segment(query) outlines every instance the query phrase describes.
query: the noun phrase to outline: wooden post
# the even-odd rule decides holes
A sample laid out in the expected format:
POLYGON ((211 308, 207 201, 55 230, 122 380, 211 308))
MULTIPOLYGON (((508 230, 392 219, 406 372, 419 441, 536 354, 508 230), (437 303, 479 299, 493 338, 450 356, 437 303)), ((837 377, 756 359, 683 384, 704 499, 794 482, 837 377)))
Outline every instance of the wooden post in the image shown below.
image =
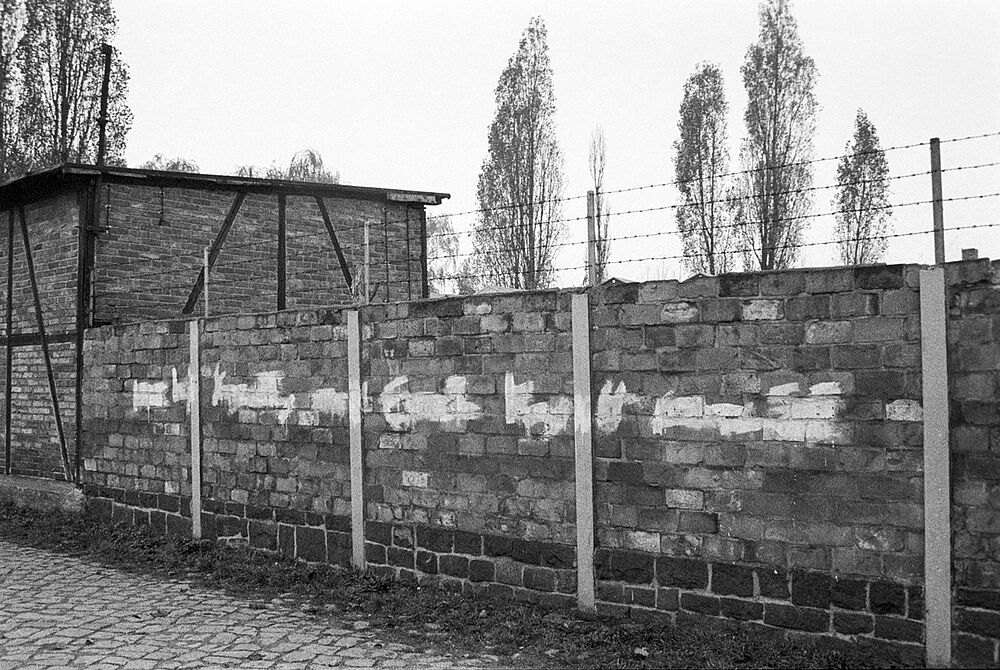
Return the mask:
POLYGON ((369 304, 371 295, 370 288, 370 224, 366 217, 364 224, 364 259, 363 263, 364 285, 364 295, 360 304, 369 304))
POLYGON ((277 310, 281 311, 286 309, 286 195, 282 193, 278 198, 278 232, 277 255, 277 310))
POLYGON ((4 473, 8 475, 11 473, 11 449, 12 423, 11 419, 12 403, 11 385, 12 381, 12 334, 13 290, 14 211, 12 208, 9 212, 8 229, 6 315, 6 361, 5 374, 6 378, 5 393, 5 438, 4 473))
POLYGON ((209 289, 210 267, 210 252, 209 247, 205 247, 203 251, 203 267, 204 289, 204 315, 207 319, 210 315, 209 306, 209 289))
POLYGON ((934 232, 935 264, 939 265, 945 263, 943 203, 943 197, 941 175, 940 138, 931 138, 930 142, 933 213, 934 232))
MULTIPOLYGON (((189 322, 188 406, 189 420, 190 422, 191 496, 192 534, 194 539, 202 539, 202 522, 201 518, 202 504, 201 439, 200 398, 200 362, 199 321, 195 319, 189 322)), ((206 301, 207 299, 207 282, 206 284, 206 301)))
POLYGON ((572 317, 574 405, 576 523, 577 535, 577 588, 578 608, 583 611, 595 612, 593 458, 590 351, 589 302, 587 294, 574 294, 572 298, 571 309, 572 317))
POLYGON ((360 322, 358 310, 347 310, 349 419, 350 433, 350 472, 352 551, 352 566, 359 571, 366 570, 363 483, 362 397, 361 393, 360 322))
POLYGON ((587 219, 588 223, 587 227, 588 239, 588 285, 592 287, 597 284, 597 264, 596 231, 595 194, 593 190, 587 191, 587 219))

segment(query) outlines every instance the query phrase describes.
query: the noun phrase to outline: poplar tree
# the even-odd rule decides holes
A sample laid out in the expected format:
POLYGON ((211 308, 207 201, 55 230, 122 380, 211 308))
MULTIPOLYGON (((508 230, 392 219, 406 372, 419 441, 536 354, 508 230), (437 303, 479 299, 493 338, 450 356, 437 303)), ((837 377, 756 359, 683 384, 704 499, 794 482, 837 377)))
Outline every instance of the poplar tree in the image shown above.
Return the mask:
POLYGON ((890 233, 892 211, 888 204, 888 165, 875 128, 864 112, 860 108, 856 115, 854 137, 847 143, 845 154, 838 164, 837 175, 838 186, 833 205, 837 211, 836 237, 842 263, 849 265, 875 263, 881 260, 887 244, 886 235, 890 233))
MULTIPOLYGON (((57 162, 96 163, 99 134, 98 120, 104 67, 101 49, 103 43, 111 43, 117 31, 117 20, 109 0, 26 0, 24 37, 21 42, 23 54, 23 83, 21 113, 21 132, 24 139, 24 152, 30 168, 57 162)), ((112 63, 109 92, 106 157, 107 164, 122 164, 127 133, 131 127, 132 115, 126 100, 129 75, 126 65, 117 56, 112 63)))
POLYGON ((488 154, 483 163, 478 181, 477 194, 481 212, 474 229, 475 253, 473 265, 487 283, 515 288, 534 289, 550 285, 554 278, 554 250, 562 228, 558 221, 561 209, 559 200, 563 191, 563 157, 555 135, 553 77, 546 40, 546 29, 541 17, 535 17, 523 33, 516 53, 510 58, 495 90, 497 109, 488 134, 488 154))
POLYGON ((596 280, 598 284, 603 283, 607 277, 607 267, 610 257, 610 248, 609 229, 610 211, 607 198, 604 192, 604 175, 606 163, 606 139, 602 128, 597 126, 591 136, 588 155, 591 181, 594 193, 595 237, 595 254, 596 280))
POLYGON ((676 208, 676 221, 683 245, 684 263, 691 272, 714 275, 731 270, 735 232, 727 199, 727 179, 723 176, 729 165, 726 118, 728 107, 725 97, 721 72, 716 65, 703 62, 685 82, 678 126, 680 137, 675 143, 674 171, 682 203, 676 208))
POLYGON ((741 175, 735 195, 735 215, 744 249, 744 262, 748 269, 774 270, 791 267, 796 260, 807 213, 811 205, 810 188, 812 184, 813 139, 817 106, 814 89, 817 73, 813 59, 806 54, 787 0, 767 0, 760 7, 760 33, 757 41, 748 49, 742 71, 748 102, 744 117, 747 133, 741 148, 741 160, 746 173, 741 175))

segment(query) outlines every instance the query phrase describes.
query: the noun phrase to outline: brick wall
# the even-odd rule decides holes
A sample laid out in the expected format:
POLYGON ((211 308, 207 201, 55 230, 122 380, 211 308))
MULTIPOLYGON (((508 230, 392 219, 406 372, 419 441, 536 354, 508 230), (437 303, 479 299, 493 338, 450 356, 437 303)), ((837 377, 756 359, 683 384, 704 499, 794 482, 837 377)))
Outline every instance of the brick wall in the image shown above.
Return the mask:
MULTIPOLYGON (((235 191, 213 191, 125 184, 108 184, 104 194, 106 202, 99 224, 107 230, 99 235, 96 245, 95 322, 126 322, 179 317, 202 266, 203 249, 212 244, 236 197, 235 191)), ((370 275, 375 301, 418 299, 421 289, 419 209, 400 203, 326 197, 325 203, 352 276, 362 277, 364 224, 370 226, 370 275)), ((215 262, 210 278, 210 309, 216 314, 273 310, 277 303, 277 247, 278 195, 248 194, 245 199, 215 262)), ((314 198, 289 195, 286 206, 286 305, 288 309, 351 303, 350 292, 314 198)), ((201 298, 194 311, 203 314, 201 298)))
MULTIPOLYGON (((618 614, 724 618, 879 647, 910 661, 922 659, 923 576, 922 427, 918 273, 913 265, 741 275, 617 286, 594 294, 591 303, 598 609, 618 614)), ((572 355, 568 292, 535 292, 390 304, 361 310, 366 522, 366 556, 372 569, 404 579, 433 579, 450 588, 570 605, 576 591, 572 355)), ((341 311, 318 309, 209 319, 201 336, 206 533, 317 560, 347 563, 350 550, 346 343, 341 311)), ((187 340, 182 321, 89 330, 87 343, 86 478, 94 509, 107 516, 184 532, 190 525, 186 424, 187 340)), ((980 261, 949 266, 957 654, 967 663, 997 663, 998 486, 997 385, 1000 372, 1000 304, 995 267, 980 261)))
POLYGON ((955 647, 957 659, 966 666, 996 666, 1000 633, 1000 264, 986 261, 978 261, 953 268, 949 273, 949 283, 962 285, 962 290, 951 290, 948 303, 949 381, 951 431, 953 564, 956 591, 955 626, 955 647))
MULTIPOLYGON (((59 406, 71 461, 75 450, 75 348, 67 334, 74 330, 76 317, 77 227, 79 209, 75 192, 25 205, 25 215, 43 320, 50 342, 49 347, 59 406)), ((12 353, 11 388, 12 411, 11 470, 12 474, 64 478, 55 418, 42 349, 36 337, 34 341, 15 339, 12 353)), ((20 222, 15 208, 14 215, 13 291, 12 334, 28 337, 39 332, 20 222)), ((8 210, 0 213, 0 269, 0 319, 6 319, 8 258, 8 210)), ((0 375, 4 374, 5 357, 0 355, 0 375)))

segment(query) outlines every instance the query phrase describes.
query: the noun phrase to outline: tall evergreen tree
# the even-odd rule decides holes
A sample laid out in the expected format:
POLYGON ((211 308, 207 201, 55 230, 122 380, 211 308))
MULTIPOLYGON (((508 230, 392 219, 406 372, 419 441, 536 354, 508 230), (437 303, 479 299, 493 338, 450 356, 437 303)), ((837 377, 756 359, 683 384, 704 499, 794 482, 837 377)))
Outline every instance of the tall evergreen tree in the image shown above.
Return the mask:
POLYGON ((765 0, 760 9, 761 30, 758 39, 748 50, 742 72, 749 103, 744 116, 747 132, 741 148, 741 159, 746 172, 739 181, 734 202, 736 219, 745 248, 744 261, 748 269, 774 270, 788 268, 795 262, 806 216, 811 205, 810 189, 812 182, 813 139, 817 106, 814 89, 817 73, 813 59, 806 54, 787 0, 765 0))
POLYGON ((851 265, 880 262, 886 247, 886 235, 890 232, 892 211, 888 204, 888 165, 875 128, 864 112, 860 108, 856 115, 854 136, 847 144, 844 157, 839 162, 837 172, 838 187, 834 200, 837 216, 836 236, 842 263, 851 265))
POLYGON ((497 110, 489 130, 488 153, 480 171, 477 192, 481 213, 475 228, 475 266, 488 283, 525 289, 548 286, 554 278, 554 247, 562 229, 558 222, 563 184, 563 157, 555 135, 553 77, 546 40, 546 29, 541 17, 535 17, 523 33, 517 50, 502 73, 495 91, 497 110))
MULTIPOLYGON (((63 161, 91 163, 96 161, 99 135, 98 121, 103 70, 102 43, 112 43, 117 27, 116 17, 109 0, 25 0, 26 20, 23 41, 23 103, 21 107, 21 129, 26 159, 32 167, 63 161)), ((126 135, 131 126, 132 115, 126 101, 128 74, 126 65, 116 56, 111 70, 108 113, 106 163, 122 165, 126 135)))
POLYGON ((727 200, 727 180, 722 175, 729 169, 726 117, 729 108, 725 98, 721 71, 715 64, 701 63, 685 83, 678 125, 680 136, 675 145, 675 174, 682 201, 676 212, 676 221, 683 243, 684 263, 691 272, 713 275, 731 270, 735 233, 727 200))

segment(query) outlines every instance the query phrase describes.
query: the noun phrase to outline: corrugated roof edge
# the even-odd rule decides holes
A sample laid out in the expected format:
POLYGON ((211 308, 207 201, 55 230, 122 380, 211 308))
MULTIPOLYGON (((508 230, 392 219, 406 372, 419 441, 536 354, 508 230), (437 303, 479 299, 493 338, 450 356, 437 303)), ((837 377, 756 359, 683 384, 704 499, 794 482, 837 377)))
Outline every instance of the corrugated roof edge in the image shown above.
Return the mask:
POLYGON ((217 186, 221 190, 240 190, 293 193, 307 195, 324 195, 330 197, 377 199, 435 205, 450 197, 448 193, 322 183, 194 173, 177 172, 110 166, 101 167, 76 163, 62 163, 16 177, 0 184, 0 198, 6 193, 31 188, 37 182, 71 176, 91 176, 104 175, 105 179, 140 182, 145 181, 163 184, 170 183, 178 187, 191 186, 203 188, 217 186))

